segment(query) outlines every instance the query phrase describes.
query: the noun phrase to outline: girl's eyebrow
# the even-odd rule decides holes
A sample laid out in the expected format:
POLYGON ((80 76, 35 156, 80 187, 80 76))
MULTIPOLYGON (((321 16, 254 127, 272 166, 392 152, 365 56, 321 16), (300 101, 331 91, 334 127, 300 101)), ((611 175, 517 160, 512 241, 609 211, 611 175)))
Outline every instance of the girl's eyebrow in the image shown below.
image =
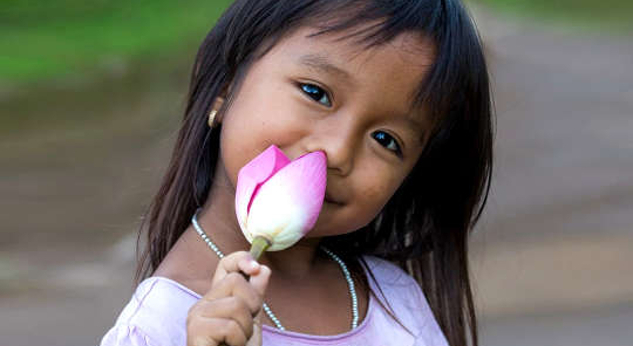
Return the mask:
POLYGON ((335 74, 342 78, 352 81, 354 77, 349 73, 343 69, 333 64, 325 55, 315 54, 308 54, 300 57, 298 61, 300 64, 319 71, 331 74, 335 74))
POLYGON ((407 117, 407 122, 415 128, 418 132, 419 136, 420 144, 424 145, 427 139, 427 130, 423 124, 423 123, 418 120, 418 119, 411 117, 407 117))
POLYGON ((401 114, 395 115, 399 120, 407 124, 407 131, 416 136, 419 140, 419 144, 425 145, 428 129, 426 127, 424 122, 419 119, 414 115, 416 113, 410 113, 408 114, 401 114))

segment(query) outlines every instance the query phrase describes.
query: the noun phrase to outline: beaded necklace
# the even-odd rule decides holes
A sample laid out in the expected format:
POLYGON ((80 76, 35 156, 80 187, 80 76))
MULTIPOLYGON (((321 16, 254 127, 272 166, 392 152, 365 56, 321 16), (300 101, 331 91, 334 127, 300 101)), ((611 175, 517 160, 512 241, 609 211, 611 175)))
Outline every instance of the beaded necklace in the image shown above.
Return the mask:
MULTIPOLYGON (((358 310, 358 302, 353 280, 349 271, 342 259, 325 247, 321 246, 320 249, 330 256, 340 267, 348 284, 348 286, 352 302, 352 330, 358 326, 359 313, 358 310)), ((198 223, 197 216, 200 210, 199 208, 191 219, 192 223, 196 231, 205 242, 216 254, 221 260, 225 255, 210 239, 198 223)), ((262 307, 266 313, 279 330, 285 331, 286 330, 266 303, 263 303, 262 307)))

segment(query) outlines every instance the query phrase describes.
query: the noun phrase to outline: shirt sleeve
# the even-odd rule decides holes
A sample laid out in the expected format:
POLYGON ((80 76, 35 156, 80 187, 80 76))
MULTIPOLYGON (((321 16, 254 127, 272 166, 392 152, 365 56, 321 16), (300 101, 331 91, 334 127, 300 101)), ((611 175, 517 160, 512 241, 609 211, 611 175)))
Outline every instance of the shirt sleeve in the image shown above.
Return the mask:
POLYGON ((140 283, 129 302, 123 309, 113 326, 103 337, 100 346, 181 346, 186 344, 186 321, 189 309, 200 299, 194 293, 176 282, 165 278, 151 277, 140 283))
POLYGON ((399 267, 388 261, 372 256, 367 257, 371 262, 371 268, 380 286, 395 314, 399 319, 414 335, 416 339, 415 346, 448 346, 448 343, 438 323, 422 289, 415 279, 399 267))
POLYGON ((142 330, 138 326, 126 324, 117 324, 109 330, 104 336, 101 341, 100 346, 159 346, 159 343, 155 342, 142 330))

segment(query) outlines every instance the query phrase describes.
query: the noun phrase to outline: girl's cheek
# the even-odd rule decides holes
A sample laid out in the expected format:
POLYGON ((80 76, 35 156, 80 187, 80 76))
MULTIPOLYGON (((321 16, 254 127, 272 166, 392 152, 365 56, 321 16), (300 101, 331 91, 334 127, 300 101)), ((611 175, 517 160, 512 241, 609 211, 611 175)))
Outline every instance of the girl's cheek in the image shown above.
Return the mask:
POLYGON ((305 137, 311 134, 312 130, 314 129, 313 124, 302 109, 287 103, 284 107, 277 107, 270 112, 267 117, 268 119, 260 129, 258 136, 263 137, 279 146, 280 148, 295 145, 305 137))

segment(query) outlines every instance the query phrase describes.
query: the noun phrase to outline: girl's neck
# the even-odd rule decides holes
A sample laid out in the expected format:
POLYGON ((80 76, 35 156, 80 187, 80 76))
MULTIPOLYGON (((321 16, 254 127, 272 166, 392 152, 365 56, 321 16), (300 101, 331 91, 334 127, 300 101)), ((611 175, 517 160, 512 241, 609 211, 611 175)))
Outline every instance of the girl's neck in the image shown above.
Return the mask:
MULTIPOLYGON (((242 233, 236 217, 234 206, 235 192, 227 178, 223 167, 218 167, 214 181, 207 202, 198 216, 199 224, 223 253, 227 254, 237 251, 246 251, 250 250, 250 245, 242 233)), ((276 277, 290 279, 302 279, 313 271, 318 260, 323 258, 318 249, 320 238, 304 238, 287 250, 272 252, 265 252, 259 260, 261 264, 269 266, 276 277)), ((208 254, 214 256, 216 255, 207 247, 208 254)), ((207 245, 200 239, 201 244, 207 245)))

